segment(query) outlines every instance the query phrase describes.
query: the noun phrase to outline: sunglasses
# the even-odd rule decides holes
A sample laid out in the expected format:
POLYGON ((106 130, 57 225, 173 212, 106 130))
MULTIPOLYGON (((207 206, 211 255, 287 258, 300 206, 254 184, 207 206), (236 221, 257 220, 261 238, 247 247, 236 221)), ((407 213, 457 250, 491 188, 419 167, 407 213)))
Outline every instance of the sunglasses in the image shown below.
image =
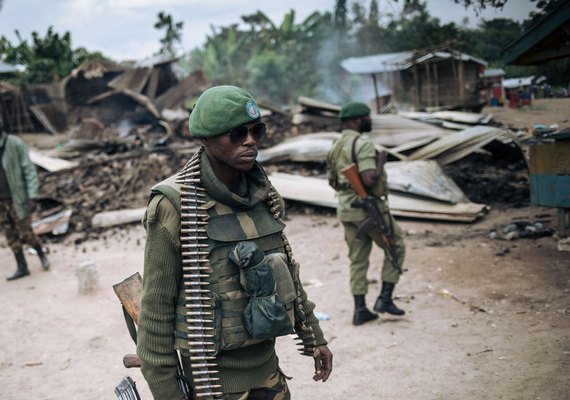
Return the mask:
POLYGON ((266 131, 266 125, 262 122, 258 122, 249 128, 245 125, 241 125, 237 127, 231 129, 227 134, 230 138, 231 143, 235 145, 240 145, 246 141, 249 132, 251 132, 251 135, 256 142, 261 141, 265 135, 266 131))

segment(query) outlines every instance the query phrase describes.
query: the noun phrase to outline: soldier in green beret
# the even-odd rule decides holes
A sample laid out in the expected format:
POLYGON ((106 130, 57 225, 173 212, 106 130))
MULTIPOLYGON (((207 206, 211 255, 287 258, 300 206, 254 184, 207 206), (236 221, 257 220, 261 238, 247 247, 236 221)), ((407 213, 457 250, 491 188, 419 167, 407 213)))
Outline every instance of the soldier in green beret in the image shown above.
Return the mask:
POLYGON ((369 257, 373 242, 384 250, 385 255, 382 271, 382 288, 373 308, 375 312, 397 315, 405 315, 404 311, 397 307, 392 300, 393 291, 401 273, 401 268, 405 255, 405 246, 400 228, 390 213, 388 202, 388 191, 387 178, 384 166, 386 154, 377 152, 371 139, 362 133, 370 132, 372 127, 369 106, 360 102, 349 102, 342 107, 339 114, 342 128, 342 135, 333 145, 327 155, 327 175, 330 185, 337 191, 339 204, 337 210, 337 216, 344 226, 346 242, 349 248, 350 270, 350 288, 354 297, 355 307, 353 324, 358 325, 377 319, 378 315, 366 307, 365 296, 368 291, 367 273, 369 266, 369 257), (391 231, 388 236, 382 234, 376 228, 357 238, 357 233, 365 220, 370 216, 365 209, 353 207, 360 198, 341 171, 351 164, 356 164, 362 182, 368 195, 374 199, 384 223, 391 231))
POLYGON ((6 279, 10 281, 24 277, 30 274, 23 250, 24 243, 31 245, 37 252, 43 269, 47 271, 50 267, 50 262, 43 250, 40 240, 33 231, 31 214, 35 207, 35 201, 38 196, 39 184, 35 168, 29 157, 27 146, 19 137, 7 134, 3 129, 3 122, 0 116, 0 224, 4 229, 8 244, 15 256, 17 267, 17 271, 6 279))
POLYGON ((286 378, 279 366, 275 348, 275 337, 293 333, 298 336, 300 353, 314 359, 314 381, 326 381, 332 370, 332 355, 313 311, 315 306, 308 299, 299 277, 299 265, 293 258, 292 249, 283 231, 285 226, 282 220, 284 203, 271 184, 264 170, 256 161, 258 145, 267 130, 256 102, 248 92, 235 86, 216 86, 205 91, 199 98, 191 113, 188 126, 192 136, 200 138, 202 145, 180 172, 153 187, 143 221, 147 236, 145 250, 142 299, 136 350, 142 361, 142 372, 155 398, 167 400, 187 398, 224 399, 291 399, 286 378))

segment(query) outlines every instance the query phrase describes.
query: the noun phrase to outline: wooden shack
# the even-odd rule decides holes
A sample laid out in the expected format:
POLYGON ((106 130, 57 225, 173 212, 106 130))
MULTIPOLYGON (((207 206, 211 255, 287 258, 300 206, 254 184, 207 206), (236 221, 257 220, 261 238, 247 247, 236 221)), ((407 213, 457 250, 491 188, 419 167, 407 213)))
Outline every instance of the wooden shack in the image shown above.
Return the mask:
MULTIPOLYGON (((450 109, 460 109, 480 111, 486 101, 480 98, 481 75, 487 63, 480 59, 447 47, 440 48, 417 50, 360 57, 347 58, 341 62, 341 66, 348 72, 352 74, 366 74, 371 76, 377 98, 379 85, 389 89, 397 102, 413 106, 416 110, 441 108, 450 109)), ((378 101, 378 111, 380 111, 380 106, 378 101)))

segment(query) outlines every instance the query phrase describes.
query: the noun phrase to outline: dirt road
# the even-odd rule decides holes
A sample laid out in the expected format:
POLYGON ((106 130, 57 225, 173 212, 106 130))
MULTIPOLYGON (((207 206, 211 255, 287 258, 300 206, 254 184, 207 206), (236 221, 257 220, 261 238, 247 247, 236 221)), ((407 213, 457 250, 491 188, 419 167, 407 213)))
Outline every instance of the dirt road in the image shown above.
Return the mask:
MULTIPOLYGON (((570 392, 568 370, 570 363, 570 261, 567 253, 556 251, 554 239, 502 241, 488 239, 490 229, 504 226, 514 218, 546 220, 546 224, 554 226, 553 210, 531 207, 509 211, 494 210, 481 221, 472 225, 400 221, 406 235, 408 254, 405 265, 408 270, 397 288, 397 303, 409 311, 404 318, 382 317, 377 321, 358 327, 351 326, 352 300, 349 292, 346 250, 341 227, 333 216, 290 215, 287 229, 296 257, 302 264, 302 279, 319 312, 331 318, 322 322, 334 355, 335 369, 330 381, 324 384, 312 382, 312 360, 295 354, 292 338, 279 338, 278 345, 283 370, 295 378, 289 383, 295 399, 446 399, 539 399, 564 400, 570 392)), ((150 395, 139 370, 126 370, 121 363, 123 355, 134 350, 111 286, 133 272, 142 271, 143 229, 134 227, 106 232, 100 239, 74 244, 75 236, 50 246, 53 268, 47 272, 42 271, 36 258, 29 254, 31 277, 12 282, 0 281, 1 326, 0 335, 0 389, 2 399, 112 399, 115 384, 126 374, 134 378, 146 400, 150 395), (94 261, 99 273, 100 289, 88 295, 79 295, 76 268, 84 260, 94 261)), ((379 290, 378 269, 383 255, 375 249, 369 278, 372 282, 367 300, 372 303, 379 290)), ((0 250, 0 273, 6 277, 14 267, 10 252, 4 245, 0 250)))

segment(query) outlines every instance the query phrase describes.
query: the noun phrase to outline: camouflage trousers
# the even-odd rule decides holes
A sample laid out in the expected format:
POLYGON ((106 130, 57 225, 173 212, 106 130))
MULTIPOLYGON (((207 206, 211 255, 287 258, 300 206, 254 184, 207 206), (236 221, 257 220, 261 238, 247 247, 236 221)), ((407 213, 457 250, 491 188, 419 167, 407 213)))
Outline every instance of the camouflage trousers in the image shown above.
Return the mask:
POLYGON ((25 242, 34 248, 41 247, 41 243, 39 239, 32 229, 32 223, 31 216, 22 219, 18 218, 11 199, 0 199, 0 225, 4 231, 9 246, 12 250, 15 253, 22 250, 25 242))
POLYGON ((291 397, 285 377, 280 370, 277 370, 264 381, 260 386, 241 393, 232 393, 223 395, 222 400, 290 400, 291 397))

